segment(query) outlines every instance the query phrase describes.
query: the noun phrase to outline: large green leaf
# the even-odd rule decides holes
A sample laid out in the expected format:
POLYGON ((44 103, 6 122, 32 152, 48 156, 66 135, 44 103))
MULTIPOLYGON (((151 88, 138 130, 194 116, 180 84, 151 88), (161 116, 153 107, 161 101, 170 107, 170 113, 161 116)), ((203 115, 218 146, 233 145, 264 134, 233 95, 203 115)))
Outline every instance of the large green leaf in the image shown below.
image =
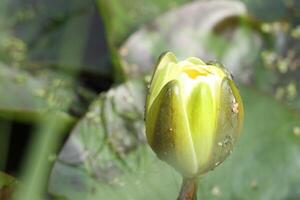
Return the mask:
POLYGON ((253 64, 263 43, 262 36, 248 16, 247 9, 244 4, 238 1, 197 1, 188 4, 177 9, 172 10, 160 16, 150 23, 147 24, 131 35, 122 45, 119 50, 121 57, 124 70, 127 76, 132 77, 152 72, 156 59, 162 52, 169 51, 173 52, 181 59, 191 56, 199 57, 204 60, 217 60, 223 63, 232 72, 235 77, 245 82, 249 82, 253 68, 253 64))
POLYGON ((240 142, 231 157, 218 169, 204 177, 202 184, 200 183, 199 191, 201 198, 217 199, 218 196, 224 199, 299 199, 300 177, 299 173, 300 167, 300 158, 299 160, 300 144, 299 135, 300 115, 279 103, 268 96, 263 95, 251 89, 243 87, 241 91, 245 107, 245 119, 244 130, 240 142), (215 192, 217 187, 220 192, 215 192))
POLYGON ((130 0, 126 1, 120 0, 98 0, 99 8, 102 15, 104 19, 105 27, 106 25, 108 39, 112 41, 114 45, 120 45, 124 40, 127 37, 137 28, 144 23, 157 17, 162 12, 172 8, 176 7, 192 0, 166 0, 162 1, 158 0, 130 0))
MULTIPOLYGON (((299 110, 300 106, 300 83, 298 80, 300 75, 299 64, 299 48, 300 28, 296 22, 299 17, 295 12, 300 9, 294 1, 288 2, 292 5, 296 6, 287 18, 292 19, 287 22, 276 21, 273 23, 267 23, 264 21, 259 21, 253 17, 253 9, 259 11, 256 15, 268 15, 269 9, 279 7, 287 2, 281 2, 277 0, 262 2, 244 0, 246 1, 197 1, 169 11, 143 26, 131 35, 120 47, 119 52, 126 76, 131 77, 147 74, 152 71, 158 56, 165 51, 172 51, 181 59, 191 56, 197 56, 204 60, 217 60, 224 64, 229 71, 233 74, 236 79, 248 84, 253 84, 258 89, 273 95, 277 98, 299 110)), ((274 20, 278 20, 282 17, 276 16, 278 9, 274 9, 274 20)))
MULTIPOLYGON (((58 158, 52 172, 49 188, 51 194, 65 197, 72 199, 175 199, 178 194, 181 180, 177 172, 166 164, 158 160, 145 142, 143 123, 143 108, 146 83, 141 80, 136 80, 117 87, 106 93, 100 95, 98 99, 91 107, 89 112, 76 126, 58 158)), ((300 140, 299 135, 300 115, 267 96, 247 87, 240 87, 245 107, 245 124, 241 138, 229 159, 201 179, 198 190, 200 199, 264 199, 299 199, 300 175, 299 176, 300 164, 299 154, 300 150, 300 140)))
POLYGON ((240 0, 245 3, 249 9, 252 15, 261 20, 270 22, 271 21, 279 21, 283 19, 287 19, 291 20, 292 23, 299 21, 297 18, 291 18, 291 16, 299 12, 300 6, 299 1, 295 0, 266 0, 262 1, 258 0, 240 0), (272 14, 268 12, 272 10, 272 14))
MULTIPOLYGON (((97 12, 93 1, 56 1, 56 2, 45 0, 39 2, 17 1, 6 1, 1 1, 0 8, 1 13, 0 26, 1 31, 0 36, 0 116, 8 118, 15 117, 19 119, 31 121, 37 119, 40 114, 45 114, 50 110, 60 111, 62 117, 66 117, 68 111, 79 115, 85 111, 85 103, 89 101, 85 97, 80 101, 81 95, 92 93, 75 81, 74 77, 77 77, 78 73, 84 71, 84 81, 98 79, 102 75, 107 75, 110 73, 107 64, 108 61, 94 53, 90 53, 91 49, 96 47, 90 44, 100 42, 94 39, 102 36, 96 33, 100 29, 94 28, 99 26, 99 18, 97 18, 97 12), (102 68, 105 64, 106 68, 102 68)), ((99 46, 104 44, 102 39, 99 46)), ((106 81, 102 81, 97 87, 106 81)), ((94 51, 99 53, 96 48, 94 51)))
POLYGON ((108 43, 111 53, 115 71, 114 75, 117 81, 121 81, 126 79, 126 72, 121 63, 119 54, 117 50, 123 41, 132 33, 139 27, 143 24, 152 20, 158 16, 158 15, 167 10, 176 7, 192 0, 163 0, 165 1, 157 0, 129 0, 125 1, 121 0, 97 0, 100 13, 102 15, 103 21, 105 26, 108 43))
MULTIPOLYGON (((255 64, 255 75, 253 79, 253 85, 260 90, 270 93, 279 100, 285 103, 300 111, 300 95, 299 91, 300 85, 299 79, 300 75, 299 61, 300 51, 300 28, 297 22, 296 26, 292 21, 285 23, 277 21, 273 23, 263 23, 263 31, 272 36, 268 46, 261 51, 259 59, 255 64)), ((298 15, 292 13, 290 17, 296 20, 298 19, 298 15)))
POLYGON ((71 118, 66 114, 71 104, 76 100, 74 90, 73 80, 64 75, 49 71, 42 71, 34 76, 26 71, 11 67, 6 66, 0 63, 0 116, 5 117, 15 117, 22 120, 34 120, 41 114, 46 114, 49 110, 59 111, 61 116, 67 119, 71 118))
POLYGON ((78 0, 67 0, 63 1, 57 0, 42 0, 38 2, 15 0, 17 1, 4 3, 10 15, 5 16, 6 21, 10 22, 10 26, 3 27, 9 30, 11 34, 22 40, 26 46, 26 66, 42 68, 56 68, 77 74, 78 71, 83 71, 87 73, 100 76, 110 75, 110 68, 107 54, 103 50, 106 46, 104 39, 104 34, 102 30, 102 24, 99 18, 94 0, 88 0, 84 1, 78 0))
POLYGON ((112 89, 106 93, 101 95, 91 106, 85 117, 80 121, 74 129, 69 139, 62 150, 54 167, 51 179, 50 187, 50 191, 56 194, 65 195, 74 198, 84 197, 89 194, 89 190, 97 186, 96 180, 107 184, 111 184, 117 181, 121 174, 124 174, 145 168, 145 163, 149 158, 148 153, 150 149, 145 149, 145 139, 143 131, 143 119, 145 84, 145 80, 136 80, 112 89))

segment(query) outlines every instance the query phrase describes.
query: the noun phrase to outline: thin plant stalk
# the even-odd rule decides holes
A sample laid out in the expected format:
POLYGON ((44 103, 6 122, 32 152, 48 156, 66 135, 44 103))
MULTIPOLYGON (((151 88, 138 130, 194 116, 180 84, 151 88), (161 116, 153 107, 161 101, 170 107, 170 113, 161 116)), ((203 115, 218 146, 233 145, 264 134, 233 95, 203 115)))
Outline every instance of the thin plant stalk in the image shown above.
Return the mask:
POLYGON ((180 193, 178 199, 179 200, 197 200, 197 190, 198 180, 195 178, 183 178, 183 180, 180 193))
POLYGON ((27 155, 27 159, 24 164, 23 177, 22 181, 24 184, 16 194, 14 199, 19 200, 31 200, 42 199, 45 193, 47 180, 53 163, 55 159, 51 158, 57 150, 66 130, 70 128, 71 122, 66 119, 58 117, 58 115, 52 113, 42 118, 36 129, 34 139, 29 147, 29 151, 27 155))

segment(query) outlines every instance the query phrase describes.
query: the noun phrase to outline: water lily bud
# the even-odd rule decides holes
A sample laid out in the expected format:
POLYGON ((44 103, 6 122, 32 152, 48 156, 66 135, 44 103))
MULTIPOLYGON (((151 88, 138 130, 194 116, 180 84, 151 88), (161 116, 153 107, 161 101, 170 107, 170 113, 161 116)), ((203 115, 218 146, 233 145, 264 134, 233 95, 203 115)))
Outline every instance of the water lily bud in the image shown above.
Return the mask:
POLYGON ((150 84, 149 91, 147 98, 145 114, 147 140, 153 150, 159 158, 165 161, 176 169, 185 177, 192 177, 203 174, 219 165, 230 153, 239 136, 243 120, 243 107, 241 98, 233 80, 230 74, 220 64, 212 63, 206 63, 194 56, 182 61, 177 61, 176 57, 172 53, 168 52, 161 57, 156 68, 150 84))

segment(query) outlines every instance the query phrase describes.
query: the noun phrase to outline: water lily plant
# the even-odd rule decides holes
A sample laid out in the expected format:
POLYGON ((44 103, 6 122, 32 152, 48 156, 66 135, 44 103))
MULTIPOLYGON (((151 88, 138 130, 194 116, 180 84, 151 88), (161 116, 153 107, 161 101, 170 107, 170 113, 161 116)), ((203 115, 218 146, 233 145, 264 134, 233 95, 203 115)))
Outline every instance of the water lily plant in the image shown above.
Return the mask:
POLYGON ((196 199, 196 189, 197 178, 220 165, 231 152, 240 134, 243 121, 244 110, 241 97, 231 75, 221 64, 209 62, 205 62, 195 57, 191 57, 179 62, 173 53, 167 52, 161 56, 152 77, 146 102, 145 120, 146 122, 146 132, 148 143, 159 158, 175 168, 183 177, 183 183, 179 199, 196 199))

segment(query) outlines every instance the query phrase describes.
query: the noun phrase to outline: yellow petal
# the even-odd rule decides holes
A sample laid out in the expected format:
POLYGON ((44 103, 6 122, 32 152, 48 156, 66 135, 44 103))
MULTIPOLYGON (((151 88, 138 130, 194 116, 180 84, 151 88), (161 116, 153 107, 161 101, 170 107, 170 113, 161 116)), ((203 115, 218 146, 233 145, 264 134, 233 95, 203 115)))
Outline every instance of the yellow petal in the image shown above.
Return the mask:
POLYGON ((166 161, 186 176, 193 176, 197 171, 197 161, 195 155, 194 148, 189 128, 188 120, 184 108, 179 85, 177 81, 173 80, 166 84, 157 97, 150 108, 149 113, 146 118, 146 124, 147 138, 149 143, 152 148, 161 159, 166 161))
POLYGON ((216 119, 216 100, 212 93, 212 89, 210 85, 205 81, 201 81, 193 87, 189 98, 187 98, 187 109, 190 127, 192 135, 195 151, 200 168, 204 167, 209 159, 214 139, 216 119))
POLYGON ((159 93, 163 86, 175 77, 178 70, 176 70, 177 66, 176 65, 177 61, 175 56, 172 52, 168 52, 164 54, 163 54, 159 60, 153 75, 150 85, 148 96, 147 97, 146 110, 147 112, 149 108, 153 101, 159 93))

